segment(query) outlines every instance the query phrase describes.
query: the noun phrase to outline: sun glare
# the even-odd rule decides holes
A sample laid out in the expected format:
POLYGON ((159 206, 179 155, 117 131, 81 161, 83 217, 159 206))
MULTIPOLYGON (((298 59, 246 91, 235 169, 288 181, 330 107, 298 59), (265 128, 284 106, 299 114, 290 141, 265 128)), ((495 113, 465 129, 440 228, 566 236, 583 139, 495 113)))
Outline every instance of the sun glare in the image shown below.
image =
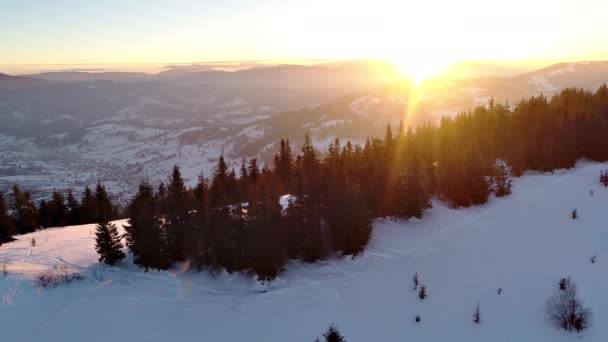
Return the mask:
POLYGON ((417 87, 421 85, 427 79, 440 76, 448 63, 444 61, 435 60, 431 58, 426 59, 420 59, 416 60, 410 59, 394 59, 393 62, 399 69, 406 78, 412 79, 417 87))

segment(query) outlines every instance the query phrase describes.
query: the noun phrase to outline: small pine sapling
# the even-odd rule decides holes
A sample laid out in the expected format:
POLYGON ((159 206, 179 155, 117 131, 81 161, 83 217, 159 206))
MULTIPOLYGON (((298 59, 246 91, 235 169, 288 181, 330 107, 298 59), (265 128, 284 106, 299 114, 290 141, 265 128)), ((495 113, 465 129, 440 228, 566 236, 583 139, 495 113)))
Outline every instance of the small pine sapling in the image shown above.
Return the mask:
POLYGON ((578 218, 578 214, 577 209, 574 209, 571 214, 572 219, 575 220, 578 218))
POLYGON ((418 272, 417 272, 413 275, 412 282, 413 280, 414 290, 417 290, 419 285, 419 279, 418 272))
POLYGON ((36 242, 37 243, 35 238, 32 238, 30 243, 32 247, 36 246, 36 242))
POLYGON ((481 323, 480 306, 478 301, 477 304, 474 310, 473 317, 473 322, 477 324, 479 324, 481 323))
POLYGON ((499 287, 497 291, 497 294, 500 295, 501 295, 502 291, 503 291, 502 287, 499 287))
POLYGON ((421 285, 418 294, 420 299, 423 300, 427 297, 426 287, 425 285, 421 285))
POLYGON ((591 263, 595 264, 597 260, 597 255, 593 255, 590 259, 591 263))
POLYGON ((416 315, 415 320, 416 323, 418 323, 422 320, 421 319, 420 315, 416 315))
POLYGON ((561 278, 559 282, 559 288, 561 291, 565 291, 566 289, 568 284, 568 280, 565 278, 561 278))
POLYGON ((324 336, 326 342, 346 342, 346 340, 342 334, 341 334, 336 325, 332 324, 328 329, 323 335, 323 338, 324 336))

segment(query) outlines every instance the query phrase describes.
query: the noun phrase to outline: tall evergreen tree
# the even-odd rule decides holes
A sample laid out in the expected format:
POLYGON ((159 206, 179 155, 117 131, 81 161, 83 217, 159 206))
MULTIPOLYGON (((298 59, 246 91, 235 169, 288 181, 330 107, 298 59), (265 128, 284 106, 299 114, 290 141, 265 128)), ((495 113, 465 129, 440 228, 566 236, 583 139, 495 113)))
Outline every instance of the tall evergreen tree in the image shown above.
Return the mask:
POLYGON ((155 195, 152 186, 148 183, 144 182, 139 185, 138 192, 128 207, 128 224, 124 226, 126 232, 125 236, 127 246, 134 255, 134 262, 139 265, 146 268, 161 269, 166 269, 170 267, 171 262, 167 244, 166 235, 160 224, 158 214, 158 199, 155 195))
POLYGON ((95 196, 92 191, 87 185, 84 190, 81 198, 80 215, 82 224, 87 224, 97 222, 97 207, 95 199, 95 196))
POLYGON ((46 200, 42 199, 41 198, 38 205, 37 222, 40 227, 47 228, 52 226, 52 219, 51 219, 49 206, 46 200))
POLYGON ((107 221, 103 221, 98 223, 96 227, 96 250, 99 255, 99 262, 101 262, 110 265, 114 265, 123 260, 126 256, 122 250, 123 244, 122 246, 121 238, 114 223, 111 223, 107 221))
POLYGON ((98 182, 95 191, 94 197, 95 201, 96 217, 96 222, 108 221, 114 219, 114 215, 115 211, 105 186, 98 182))
POLYGON ((13 239, 12 237, 15 232, 15 229, 13 219, 9 216, 8 205, 2 193, 0 193, 0 245, 6 242, 12 241, 13 239))
POLYGON ((53 190, 52 198, 48 205, 50 220, 50 225, 56 227, 65 226, 68 221, 68 210, 65 201, 64 197, 59 191, 53 190))
POLYGON ((397 216, 405 219, 414 218, 421 218, 426 210, 432 207, 430 195, 426 188, 424 180, 417 164, 413 163, 407 168, 403 170, 400 176, 396 191, 397 195, 396 203, 397 211, 397 216))
POLYGON ((167 194, 165 208, 163 215, 163 227, 167 234, 169 251, 173 260, 181 261, 185 260, 188 247, 188 231, 190 220, 189 216, 190 208, 190 201, 189 194, 186 188, 179 169, 176 165, 173 169, 172 175, 167 188, 167 194))
POLYGON ((80 211, 80 205, 78 201, 75 197, 73 191, 70 189, 68 192, 66 200, 67 212, 67 225, 77 225, 81 224, 80 211))
POLYGON ((507 196, 511 194, 512 181, 509 176, 507 168, 503 163, 497 163, 494 168, 494 192, 497 197, 502 197, 507 196))
POLYGON ((31 198, 30 193, 26 191, 22 191, 17 185, 14 185, 13 189, 11 206, 13 218, 17 232, 21 234, 32 232, 39 226, 36 219, 37 213, 37 209, 31 198))
POLYGON ((285 243, 282 239, 281 213, 282 209, 278 201, 278 197, 274 195, 272 188, 273 175, 264 175, 260 186, 259 197, 249 205, 247 213, 250 228, 253 233, 253 246, 251 256, 252 269, 259 278, 263 280, 271 280, 275 278, 281 270, 285 262, 285 243))
POLYGON ((289 144, 289 140, 281 140, 279 152, 275 159, 274 171, 277 176, 282 187, 283 192, 288 193, 292 191, 292 187, 293 171, 294 163, 293 156, 291 148, 289 144))
POLYGON ((201 176, 198 183, 192 192, 192 214, 190 218, 187 240, 189 244, 186 254, 193 266, 199 269, 209 265, 209 255, 210 251, 209 238, 209 188, 205 179, 201 176))

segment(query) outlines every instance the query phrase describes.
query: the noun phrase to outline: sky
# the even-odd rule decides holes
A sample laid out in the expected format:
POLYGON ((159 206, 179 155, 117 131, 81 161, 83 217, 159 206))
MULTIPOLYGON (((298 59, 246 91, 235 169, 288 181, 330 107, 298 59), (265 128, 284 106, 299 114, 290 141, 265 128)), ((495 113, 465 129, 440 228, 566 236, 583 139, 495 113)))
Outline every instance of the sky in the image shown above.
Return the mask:
POLYGON ((62 0, 0 0, 0 65, 58 64, 73 65, 113 63, 183 63, 213 61, 290 60, 383 58, 405 67, 431 70, 452 62, 463 60, 523 60, 527 59, 588 60, 608 59, 608 25, 605 20, 608 4, 606 0, 503 0, 413 1, 373 0, 369 1, 341 0, 274 1, 270 0, 106 0, 102 1, 62 0))

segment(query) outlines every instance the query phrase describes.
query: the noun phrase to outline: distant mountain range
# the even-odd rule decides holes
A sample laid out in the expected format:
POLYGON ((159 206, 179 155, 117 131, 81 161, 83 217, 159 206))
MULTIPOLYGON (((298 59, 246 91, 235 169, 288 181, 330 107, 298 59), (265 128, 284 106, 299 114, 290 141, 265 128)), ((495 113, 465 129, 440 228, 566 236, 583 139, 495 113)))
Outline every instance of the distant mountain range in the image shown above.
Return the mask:
POLYGON ((486 63, 460 63, 449 68, 451 77, 429 80, 416 89, 410 81, 403 79, 393 66, 376 61, 319 64, 310 66, 292 65, 264 66, 234 71, 223 71, 201 66, 178 66, 156 74, 125 72, 85 72, 81 71, 51 72, 21 76, 0 75, 0 191, 18 182, 40 194, 59 188, 81 188, 98 180, 104 181, 122 198, 128 198, 139 181, 145 178, 157 182, 164 179, 173 165, 180 165, 191 185, 201 172, 208 176, 222 153, 237 167, 242 159, 256 157, 269 163, 280 138, 289 138, 297 149, 304 134, 309 133, 320 149, 336 138, 363 142, 366 137, 382 135, 387 123, 395 125, 402 119, 413 125, 436 120, 445 115, 452 115, 487 103, 490 98, 513 104, 520 98, 536 94, 550 95, 566 87, 575 86, 593 90, 608 81, 608 62, 560 63, 534 71, 517 66, 486 63))

